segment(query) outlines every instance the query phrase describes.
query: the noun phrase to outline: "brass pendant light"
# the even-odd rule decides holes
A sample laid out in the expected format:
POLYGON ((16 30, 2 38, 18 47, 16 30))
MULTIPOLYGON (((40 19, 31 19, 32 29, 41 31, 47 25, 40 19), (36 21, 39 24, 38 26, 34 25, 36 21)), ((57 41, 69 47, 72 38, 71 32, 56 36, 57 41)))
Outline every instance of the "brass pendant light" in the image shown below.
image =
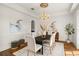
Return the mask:
MULTIPOLYGON (((46 13, 44 9, 44 12, 41 13, 40 18, 41 19, 45 20, 49 19, 49 17, 47 13, 46 13)), ((45 8, 48 7, 48 3, 41 3, 40 6, 41 8, 45 8)))
POLYGON ((40 7, 44 8, 48 7, 48 3, 42 3, 41 2, 40 7))

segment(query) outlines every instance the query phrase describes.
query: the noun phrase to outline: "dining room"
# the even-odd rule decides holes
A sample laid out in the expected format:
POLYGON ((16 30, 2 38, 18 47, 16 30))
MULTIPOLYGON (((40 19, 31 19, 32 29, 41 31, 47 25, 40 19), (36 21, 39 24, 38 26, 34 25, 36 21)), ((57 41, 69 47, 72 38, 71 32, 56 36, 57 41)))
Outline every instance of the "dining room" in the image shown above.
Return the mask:
MULTIPOLYGON (((0 16, 1 14, 0 20, 1 18, 0 23, 0 28, 1 26, 0 33, 1 31, 0 36, 0 43, 1 41, 0 46, 1 46, 0 51, 2 54, 3 55, 8 54, 7 52, 3 53, 2 52, 7 50, 11 53, 16 56, 32 56, 30 55, 35 56, 65 56, 64 49, 65 51, 64 47, 64 43, 69 42, 67 43, 71 43, 72 42, 76 47, 77 49, 78 47, 78 43, 76 43, 78 39, 75 39, 77 34, 79 33, 76 33, 75 29, 78 25, 78 22, 76 26, 76 20, 75 22, 76 16, 74 15, 76 15, 73 11, 75 10, 76 12, 78 5, 79 4, 69 3, 10 3, 12 4, 6 3, 2 3, 4 4, 0 4, 0 16), (72 29, 72 31, 67 31, 67 29, 72 29), (73 7, 74 5, 75 7, 75 8, 73 7), (69 36, 67 34, 68 32, 69 36)), ((77 14, 77 21, 78 19, 78 12, 77 14)))

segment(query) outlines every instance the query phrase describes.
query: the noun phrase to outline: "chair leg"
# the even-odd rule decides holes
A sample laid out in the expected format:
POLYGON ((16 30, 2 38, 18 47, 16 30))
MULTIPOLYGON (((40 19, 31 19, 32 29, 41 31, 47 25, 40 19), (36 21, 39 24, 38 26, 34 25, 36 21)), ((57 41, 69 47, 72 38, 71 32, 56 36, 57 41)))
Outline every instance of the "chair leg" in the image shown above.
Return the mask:
POLYGON ((29 56, 29 49, 27 52, 27 56, 29 56))
POLYGON ((34 51, 34 56, 36 56, 36 53, 34 51))
POLYGON ((52 54, 52 50, 50 46, 50 56, 52 54))

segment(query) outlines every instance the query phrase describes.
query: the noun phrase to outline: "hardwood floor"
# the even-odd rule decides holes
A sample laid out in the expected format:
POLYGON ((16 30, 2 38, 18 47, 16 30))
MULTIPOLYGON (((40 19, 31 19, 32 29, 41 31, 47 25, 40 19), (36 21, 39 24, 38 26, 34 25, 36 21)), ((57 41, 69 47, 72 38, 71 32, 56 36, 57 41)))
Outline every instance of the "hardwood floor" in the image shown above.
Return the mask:
POLYGON ((22 44, 21 43, 20 47, 12 48, 10 48, 6 50, 0 52, 0 56, 16 56, 14 55, 13 54, 13 53, 27 46, 27 42, 22 44))
MULTIPOLYGON (((76 49, 74 45, 72 44, 74 43, 69 43, 61 42, 64 43, 64 50, 65 56, 79 56, 79 49, 76 49)), ((8 50, 7 50, 0 52, 0 56, 14 56, 10 50, 9 48, 8 50)))
POLYGON ((79 56, 79 49, 76 49, 76 48, 73 43, 65 43, 64 46, 64 50, 65 56, 79 56))
POLYGON ((0 52, 0 56, 14 56, 9 50, 5 50, 5 51, 0 52))

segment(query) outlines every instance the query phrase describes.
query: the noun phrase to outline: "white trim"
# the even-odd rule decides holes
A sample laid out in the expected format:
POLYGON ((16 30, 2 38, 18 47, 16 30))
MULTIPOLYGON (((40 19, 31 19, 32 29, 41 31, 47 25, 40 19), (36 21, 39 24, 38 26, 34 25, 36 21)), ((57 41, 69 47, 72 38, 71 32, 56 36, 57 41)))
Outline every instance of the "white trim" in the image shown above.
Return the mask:
MULTIPOLYGON (((40 18, 36 15, 32 13, 31 13, 24 8, 19 5, 20 4, 14 3, 15 4, 3 3, 5 4, 0 4, 1 5, 2 5, 9 8, 10 9, 20 13, 31 17, 37 19, 38 19, 40 18)), ((65 10, 57 12, 56 12, 49 14, 52 16, 56 16, 60 15, 69 14, 71 12, 67 11, 63 11, 65 10)))
POLYGON ((71 5, 70 12, 72 12, 76 11, 78 4, 79 3, 74 3, 71 5))
POLYGON ((24 8, 19 6, 20 5, 14 4, 10 4, 6 3, 4 4, 0 4, 1 5, 6 7, 10 9, 20 13, 31 17, 37 19, 38 19, 35 15, 31 15, 31 13, 29 13, 26 11, 24 11, 24 8))

